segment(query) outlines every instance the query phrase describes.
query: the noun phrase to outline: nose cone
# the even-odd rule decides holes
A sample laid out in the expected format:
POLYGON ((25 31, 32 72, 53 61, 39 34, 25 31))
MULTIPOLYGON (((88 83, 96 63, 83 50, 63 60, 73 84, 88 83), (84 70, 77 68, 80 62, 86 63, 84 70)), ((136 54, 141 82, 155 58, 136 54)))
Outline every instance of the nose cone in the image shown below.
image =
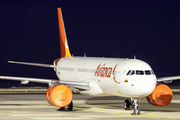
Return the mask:
POLYGON ((131 96, 136 97, 143 97, 147 96, 153 92, 156 86, 156 78, 154 77, 139 77, 135 79, 134 80, 134 86, 130 88, 133 88, 130 90, 131 96))
POLYGON ((156 86, 156 84, 152 82, 147 83, 149 84, 145 83, 144 85, 141 85, 143 86, 139 88, 139 89, 141 93, 142 98, 143 97, 147 96, 153 92, 156 86))
POLYGON ((138 86, 139 95, 140 97, 144 97, 147 96, 153 92, 156 86, 156 79, 154 78, 146 78, 141 80, 139 81, 141 81, 139 85, 138 86))

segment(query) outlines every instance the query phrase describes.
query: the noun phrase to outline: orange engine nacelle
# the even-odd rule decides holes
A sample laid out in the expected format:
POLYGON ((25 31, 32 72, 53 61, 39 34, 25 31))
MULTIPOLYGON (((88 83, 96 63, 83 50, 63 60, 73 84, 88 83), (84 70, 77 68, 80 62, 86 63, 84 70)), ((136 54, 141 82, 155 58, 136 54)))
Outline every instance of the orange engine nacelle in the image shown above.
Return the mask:
POLYGON ((64 85, 56 85, 51 87, 47 90, 46 94, 46 98, 49 104, 59 107, 63 107, 67 106, 71 103, 73 96, 72 91, 69 89, 70 88, 64 85))
POLYGON ((153 105, 160 106, 164 106, 168 105, 171 101, 173 96, 173 94, 171 90, 168 86, 163 84, 158 84, 160 85, 157 85, 154 91, 148 96, 146 98, 149 103, 153 105))

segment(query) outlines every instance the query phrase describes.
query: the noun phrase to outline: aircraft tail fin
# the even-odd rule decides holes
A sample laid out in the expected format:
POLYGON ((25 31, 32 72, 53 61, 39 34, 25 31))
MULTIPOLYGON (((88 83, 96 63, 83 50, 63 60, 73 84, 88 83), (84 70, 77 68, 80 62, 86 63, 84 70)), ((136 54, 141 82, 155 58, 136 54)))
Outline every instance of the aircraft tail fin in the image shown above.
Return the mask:
POLYGON ((66 35, 65 28, 63 20, 62 11, 61 13, 61 8, 57 8, 58 14, 58 19, 59 27, 60 41, 61 53, 61 55, 62 59, 64 57, 71 57, 71 54, 70 53, 68 44, 66 35))

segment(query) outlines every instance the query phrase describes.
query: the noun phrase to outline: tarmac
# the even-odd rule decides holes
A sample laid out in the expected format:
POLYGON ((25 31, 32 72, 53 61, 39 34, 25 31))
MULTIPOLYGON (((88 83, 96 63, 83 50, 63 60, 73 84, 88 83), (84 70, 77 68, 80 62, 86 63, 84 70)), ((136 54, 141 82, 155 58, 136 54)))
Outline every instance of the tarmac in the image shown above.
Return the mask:
POLYGON ((59 112, 58 107, 52 106, 47 103, 45 93, 37 92, 25 92, 0 92, 0 119, 10 120, 77 120, 75 119, 82 120, 108 120, 112 119, 114 120, 118 119, 127 120, 134 120, 138 119, 139 120, 143 119, 150 120, 180 120, 180 93, 178 92, 175 93, 172 101, 168 106, 162 107, 157 106, 153 106, 148 103, 145 98, 141 98, 141 103, 139 106, 141 110, 141 114, 139 115, 131 115, 131 110, 124 110, 123 106, 124 100, 124 98, 115 96, 95 97, 90 96, 86 96, 79 94, 74 94, 73 99, 74 106, 73 111, 60 111, 59 112))

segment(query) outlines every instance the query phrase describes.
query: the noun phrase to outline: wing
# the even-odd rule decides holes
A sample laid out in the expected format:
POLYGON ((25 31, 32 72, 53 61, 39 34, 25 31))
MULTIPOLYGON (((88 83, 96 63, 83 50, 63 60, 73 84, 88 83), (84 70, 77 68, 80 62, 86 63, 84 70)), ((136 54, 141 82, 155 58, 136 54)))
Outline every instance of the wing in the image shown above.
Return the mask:
POLYGON ((60 84, 66 85, 67 86, 72 87, 83 90, 89 90, 89 83, 87 82, 78 82, 66 81, 62 81, 51 79, 45 79, 33 78, 17 77, 4 76, 0 76, 0 79, 9 80, 21 81, 22 84, 29 84, 27 83, 32 82, 45 83, 49 84, 49 86, 60 84))
POLYGON ((174 80, 179 80, 180 78, 180 76, 172 76, 168 77, 165 77, 157 78, 157 82, 162 82, 163 81, 165 83, 170 83, 174 80))
POLYGON ((47 79, 32 78, 20 77, 16 77, 4 76, 0 76, 0 79, 9 80, 21 81, 23 83, 35 82, 42 83, 52 84, 59 83, 59 80, 47 79))
POLYGON ((89 84, 88 82, 79 82, 65 81, 59 81, 59 83, 67 86, 76 88, 82 90, 89 90, 90 89, 89 84))

